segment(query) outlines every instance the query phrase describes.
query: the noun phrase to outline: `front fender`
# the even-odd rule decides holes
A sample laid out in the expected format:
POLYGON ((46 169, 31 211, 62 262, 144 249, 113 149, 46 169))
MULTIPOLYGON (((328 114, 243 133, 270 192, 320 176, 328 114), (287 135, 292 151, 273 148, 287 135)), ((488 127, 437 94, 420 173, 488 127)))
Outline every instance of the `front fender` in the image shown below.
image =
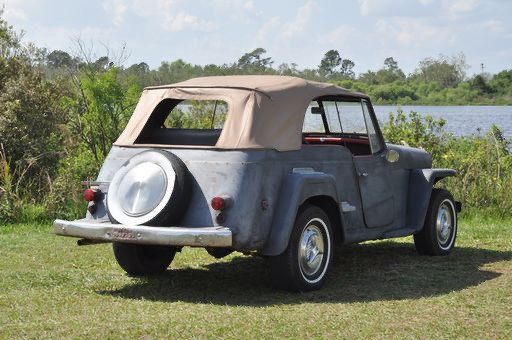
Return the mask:
POLYGON ((294 173, 288 174, 285 178, 281 189, 276 211, 272 222, 270 235, 263 248, 258 251, 261 255, 273 256, 281 254, 287 247, 299 207, 309 198, 316 196, 328 196, 338 203, 338 197, 336 187, 336 181, 333 175, 320 172, 313 172, 309 173, 294 173))
POLYGON ((411 171, 411 174, 409 182, 407 215, 406 222, 408 228, 418 231, 422 229, 426 215, 433 186, 437 182, 443 178, 456 175, 456 171, 451 169, 416 169, 411 171))

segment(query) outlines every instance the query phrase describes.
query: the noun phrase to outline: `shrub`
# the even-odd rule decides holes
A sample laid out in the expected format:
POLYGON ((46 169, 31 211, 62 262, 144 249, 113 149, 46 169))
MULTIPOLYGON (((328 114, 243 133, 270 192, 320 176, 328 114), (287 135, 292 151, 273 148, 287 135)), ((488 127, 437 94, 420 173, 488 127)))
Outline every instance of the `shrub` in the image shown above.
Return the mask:
POLYGON ((74 219, 83 217, 87 204, 83 199, 82 194, 85 188, 81 183, 84 180, 95 180, 101 164, 97 161, 92 153, 87 149, 83 147, 73 151, 70 155, 63 159, 59 165, 59 173, 55 180, 51 183, 49 193, 44 202, 48 215, 52 218, 74 219))
POLYGON ((397 144, 404 144, 425 149, 433 155, 433 167, 452 168, 457 171, 457 176, 443 180, 439 184, 450 190, 458 200, 462 201, 464 208, 464 213, 471 215, 481 214, 482 212, 500 217, 510 214, 512 207, 512 157, 510 151, 510 145, 497 126, 492 126, 485 135, 477 135, 458 137, 448 134, 443 130, 444 120, 435 120, 428 116, 423 117, 412 111, 407 118, 403 112, 399 111, 397 115, 390 114, 389 121, 384 125, 383 133, 389 142, 397 144))
POLYGON ((388 142, 396 144, 403 144, 424 149, 430 153, 435 158, 444 152, 447 146, 446 142, 449 136, 443 129, 446 122, 444 119, 434 119, 430 116, 422 117, 418 113, 411 111, 408 117, 404 114, 402 110, 398 110, 396 117, 390 112, 388 120, 384 125, 383 134, 388 142))

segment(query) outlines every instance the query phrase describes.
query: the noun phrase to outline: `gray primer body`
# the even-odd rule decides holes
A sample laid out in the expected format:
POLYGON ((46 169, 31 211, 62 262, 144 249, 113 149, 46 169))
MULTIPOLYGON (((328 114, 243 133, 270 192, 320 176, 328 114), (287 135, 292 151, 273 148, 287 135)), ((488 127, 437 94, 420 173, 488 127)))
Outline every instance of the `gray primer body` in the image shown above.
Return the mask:
MULTIPOLYGON (((192 176, 192 194, 189 206, 178 225, 190 227, 215 227, 215 213, 210 206, 211 199, 216 196, 229 196, 232 203, 225 212, 226 219, 223 226, 233 230, 233 249, 241 251, 256 251, 263 255, 278 255, 286 249, 298 209, 307 200, 317 197, 328 199, 335 203, 340 226, 334 225, 345 244, 366 240, 411 235, 422 228, 433 184, 437 179, 455 174, 453 170, 441 169, 431 169, 431 157, 422 150, 393 145, 389 145, 379 155, 355 156, 344 146, 310 145, 296 151, 281 152, 267 149, 229 150, 190 148, 168 148, 163 150, 173 153, 183 161, 192 176), (397 163, 389 163, 385 157, 387 150, 395 150, 401 155, 397 163)), ((136 147, 120 147, 114 146, 107 157, 97 178, 101 190, 108 195, 108 185, 119 168, 134 155, 149 149, 136 147)), ((99 203, 95 215, 87 214, 87 219, 108 220, 104 199, 99 203)))

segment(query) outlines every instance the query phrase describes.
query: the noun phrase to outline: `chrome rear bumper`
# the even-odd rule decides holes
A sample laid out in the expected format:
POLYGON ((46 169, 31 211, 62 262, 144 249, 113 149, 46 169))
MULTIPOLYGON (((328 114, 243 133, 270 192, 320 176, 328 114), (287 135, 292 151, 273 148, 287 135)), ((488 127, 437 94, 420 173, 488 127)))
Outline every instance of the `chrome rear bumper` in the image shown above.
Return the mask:
POLYGON ((74 221, 56 220, 53 222, 55 235, 67 236, 82 238, 88 241, 96 241, 90 243, 113 242, 119 242, 141 244, 160 245, 183 246, 214 247, 228 247, 232 246, 232 232, 229 228, 223 227, 201 227, 197 228, 185 227, 164 227, 142 226, 131 226, 92 221, 83 219, 74 221))

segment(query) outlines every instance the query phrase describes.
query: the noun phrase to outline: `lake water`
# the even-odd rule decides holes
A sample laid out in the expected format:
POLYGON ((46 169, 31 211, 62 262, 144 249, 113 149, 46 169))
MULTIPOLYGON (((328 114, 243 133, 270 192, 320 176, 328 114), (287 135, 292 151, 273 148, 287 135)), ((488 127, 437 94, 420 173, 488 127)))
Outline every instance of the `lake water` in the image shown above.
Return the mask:
POLYGON ((512 139, 512 106, 414 106, 410 105, 394 106, 375 105, 374 109, 379 122, 382 124, 388 120, 389 111, 396 116, 397 110, 400 107, 407 116, 412 110, 423 116, 429 115, 435 118, 441 118, 446 119, 445 130, 458 136, 465 135, 479 134, 479 129, 481 134, 485 134, 492 124, 498 126, 503 133, 505 138, 512 139))

